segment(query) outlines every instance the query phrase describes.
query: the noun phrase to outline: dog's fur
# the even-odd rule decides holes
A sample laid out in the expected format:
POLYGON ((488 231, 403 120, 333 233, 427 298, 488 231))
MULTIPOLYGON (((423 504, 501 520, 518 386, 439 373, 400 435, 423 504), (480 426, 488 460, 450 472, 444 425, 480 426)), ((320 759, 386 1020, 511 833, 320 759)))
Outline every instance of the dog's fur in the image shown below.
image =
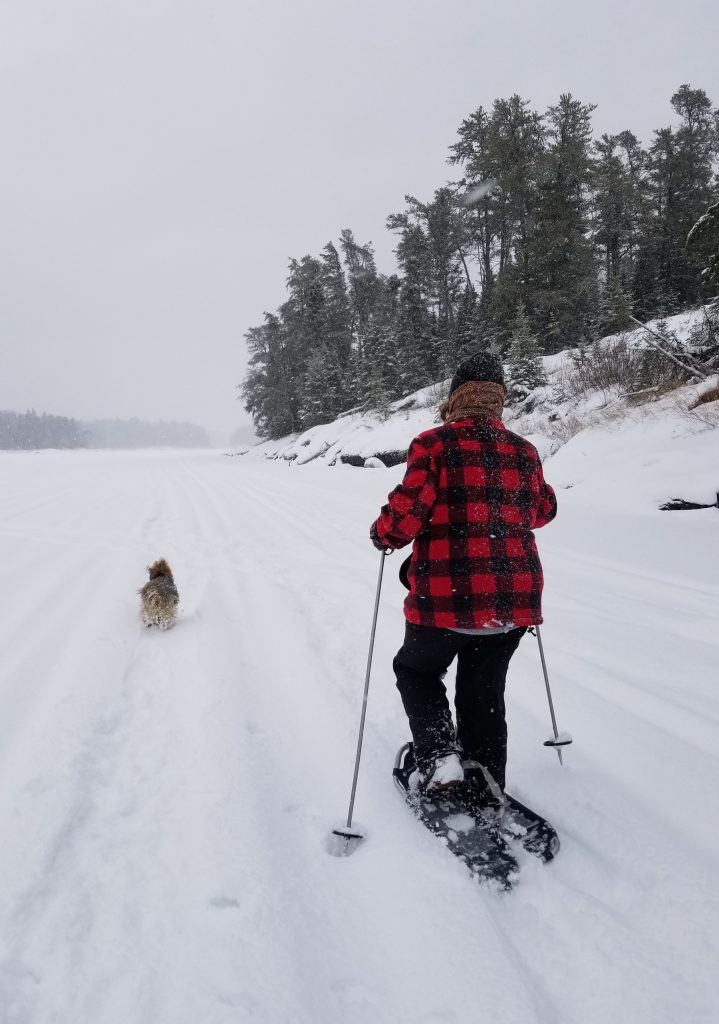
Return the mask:
POLYGON ((155 625, 164 630, 171 627, 175 621, 179 596, 170 567, 165 559, 160 559, 148 567, 150 580, 137 592, 141 595, 141 614, 143 623, 148 627, 155 625))

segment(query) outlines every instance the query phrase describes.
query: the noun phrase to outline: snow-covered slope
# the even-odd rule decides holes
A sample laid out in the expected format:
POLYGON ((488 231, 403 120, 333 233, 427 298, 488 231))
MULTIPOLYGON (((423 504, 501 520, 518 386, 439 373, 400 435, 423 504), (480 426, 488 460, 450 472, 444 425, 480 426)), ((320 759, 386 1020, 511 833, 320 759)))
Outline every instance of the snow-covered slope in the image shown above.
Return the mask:
MULTIPOLYGON (((439 423, 438 406, 446 394, 448 381, 424 389, 394 403, 385 417, 373 412, 353 412, 336 420, 278 440, 269 440, 241 450, 242 454, 274 459, 281 458, 301 466, 312 462, 332 466, 343 463, 362 465, 367 458, 377 457, 390 467, 404 460, 409 442, 413 436, 439 423)), ((637 403, 624 399, 622 390, 612 386, 586 392, 579 397, 566 387, 566 378, 571 367, 572 351, 565 352, 542 359, 548 383, 531 394, 529 401, 505 408, 504 419, 507 426, 531 440, 543 458, 554 452, 572 436, 586 427, 610 422, 614 424, 626 417, 637 420, 637 403)), ((642 405, 641 416, 661 418, 678 411, 688 411, 702 388, 701 384, 678 388, 657 401, 642 405)), ((703 311, 693 311, 668 318, 664 323, 681 345, 687 341, 693 328, 703 320, 703 311)), ((621 336, 631 347, 646 347, 646 333, 639 328, 621 336)), ((698 428, 707 421, 703 413, 690 418, 698 428)), ((620 336, 611 336, 601 341, 603 345, 610 347, 620 340, 620 336)), ((712 422, 719 426, 719 415, 715 411, 709 415, 712 422)))
POLYGON ((556 822, 564 846, 547 867, 526 859, 517 890, 503 897, 477 887, 454 858, 408 814, 391 782, 392 758, 408 733, 390 668, 403 631, 402 590, 391 560, 382 599, 356 814, 369 838, 352 858, 336 861, 323 851, 324 836, 346 812, 378 560, 366 528, 403 468, 364 472, 340 464, 328 473, 319 459, 300 473, 284 462, 200 452, 0 454, 0 821, 0 1020, 9 1024, 325 1024, 463 1024, 470 1021, 518 1024, 714 1024, 719 1003, 717 916, 719 910, 718 779, 719 740, 717 538, 719 511, 659 512, 656 505, 674 495, 710 501, 719 480, 718 433, 677 413, 593 426, 571 437, 545 465, 559 493, 559 517, 537 537, 547 576, 544 639, 560 725, 575 735, 564 770, 542 745, 550 727, 536 646, 527 636, 511 666, 508 692, 511 789, 556 822), (140 628, 136 593, 148 561, 162 554, 174 567, 182 601, 178 626, 164 635, 140 628))

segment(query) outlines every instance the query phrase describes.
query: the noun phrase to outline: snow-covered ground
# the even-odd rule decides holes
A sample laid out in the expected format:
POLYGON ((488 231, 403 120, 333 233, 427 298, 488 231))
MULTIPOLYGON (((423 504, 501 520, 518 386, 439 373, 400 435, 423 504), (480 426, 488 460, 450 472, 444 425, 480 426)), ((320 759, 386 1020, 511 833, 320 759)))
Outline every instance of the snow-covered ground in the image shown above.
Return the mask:
POLYGON ((403 470, 291 464, 205 452, 93 452, 0 454, 0 1013, 3 1024, 418 1024, 715 1024, 719 1002, 719 878, 718 511, 659 512, 656 505, 673 495, 710 502, 719 483, 719 435, 677 414, 588 429, 570 440, 546 464, 546 476, 558 489, 560 516, 537 536, 546 571, 544 639, 560 725, 575 735, 563 770, 542 743, 550 727, 536 644, 527 636, 509 670, 510 789, 553 820, 564 843, 556 861, 545 866, 526 858, 518 888, 504 897, 478 887, 454 858, 410 816, 391 782, 392 761, 407 732, 390 665, 403 630, 398 562, 390 561, 382 602, 356 815, 370 835, 351 859, 333 860, 322 849, 326 833, 346 812, 379 555, 367 542, 367 525, 403 470), (178 625, 166 634, 141 628, 136 594, 148 562, 160 555, 171 561, 183 601, 178 625))

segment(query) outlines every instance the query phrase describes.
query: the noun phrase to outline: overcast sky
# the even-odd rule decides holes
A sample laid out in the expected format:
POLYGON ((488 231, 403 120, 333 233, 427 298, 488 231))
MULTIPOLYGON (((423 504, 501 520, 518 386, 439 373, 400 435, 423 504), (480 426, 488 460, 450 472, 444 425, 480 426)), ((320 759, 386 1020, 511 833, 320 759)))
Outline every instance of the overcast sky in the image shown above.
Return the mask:
POLYGON ((669 97, 683 81, 702 87, 719 104, 719 5, 713 0, 604 0, 591 6, 578 0, 488 3, 462 0, 0 0, 0 203, 0 408, 40 410, 81 417, 109 416, 188 419, 226 432, 248 420, 234 392, 246 369, 242 334, 283 301, 288 258, 318 251, 345 226, 375 243, 380 269, 392 268, 392 238, 383 227, 387 213, 401 210, 406 191, 425 199, 455 171, 444 163, 459 122, 477 107, 517 91, 542 110, 565 90, 596 104, 595 132, 630 129, 647 142, 653 129, 672 122, 669 97))

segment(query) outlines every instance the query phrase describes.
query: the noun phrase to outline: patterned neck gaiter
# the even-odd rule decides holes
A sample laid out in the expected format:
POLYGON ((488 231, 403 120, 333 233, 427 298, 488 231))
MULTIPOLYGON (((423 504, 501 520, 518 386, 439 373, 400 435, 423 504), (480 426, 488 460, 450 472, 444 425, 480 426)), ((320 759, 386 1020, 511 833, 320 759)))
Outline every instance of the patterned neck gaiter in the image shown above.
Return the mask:
POLYGON ((442 421, 448 423, 466 418, 477 417, 485 417, 501 419, 505 395, 505 389, 499 384, 486 381, 470 381, 457 388, 439 410, 442 421))

